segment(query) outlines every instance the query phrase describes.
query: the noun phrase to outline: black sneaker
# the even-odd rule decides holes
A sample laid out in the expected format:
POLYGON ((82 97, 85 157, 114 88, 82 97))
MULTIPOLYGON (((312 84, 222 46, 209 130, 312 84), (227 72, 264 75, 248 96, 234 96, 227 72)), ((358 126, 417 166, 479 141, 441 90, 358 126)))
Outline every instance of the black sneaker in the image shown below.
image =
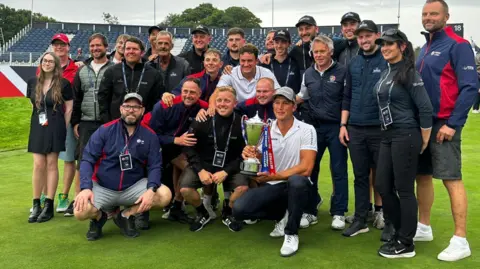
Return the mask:
POLYGON ((242 223, 243 222, 238 221, 232 216, 228 216, 224 218, 222 218, 222 223, 228 227, 230 231, 234 232, 238 232, 239 231, 243 228, 242 223))
POLYGON ((97 240, 102 237, 102 229, 107 220, 107 214, 102 211, 101 212, 101 217, 98 221, 94 219, 90 220, 89 230, 88 231, 86 235, 87 240, 89 241, 93 241, 97 240))
POLYGON ((378 254, 386 258, 411 258, 415 256, 416 255, 415 251, 415 247, 414 244, 413 244, 409 246, 405 245, 399 241, 391 241, 387 243, 386 243, 379 249, 378 254))
POLYGON ((69 205, 64 214, 64 217, 70 217, 74 216, 74 201, 72 201, 69 205))
POLYGON ((181 223, 184 224, 190 224, 194 222, 193 218, 190 218, 187 213, 180 208, 172 207, 171 206, 169 213, 168 220, 172 221, 176 221, 181 223))
POLYGON ((369 229, 366 223, 357 220, 353 220, 355 221, 350 225, 350 227, 346 229, 343 233, 344 236, 348 237, 352 237, 357 235, 360 234, 369 232, 369 229))
POLYGON ((395 233, 395 229, 392 223, 388 221, 386 221, 384 228, 381 235, 381 241, 386 242, 391 241, 394 239, 395 233))
POLYGON ((135 216, 135 225, 136 229, 145 230, 146 230, 150 229, 149 222, 149 211, 145 211, 147 212, 144 212, 135 216))
POLYGON ((211 221, 210 215, 208 213, 205 215, 201 213, 198 213, 196 218, 194 222, 190 225, 190 231, 194 232, 199 231, 207 224, 211 221))
POLYGON ((40 200, 41 199, 37 199, 33 201, 33 204, 32 211, 29 216, 28 221, 29 223, 33 223, 37 222, 37 220, 40 215, 42 211, 40 200))
POLYGON ((128 219, 122 216, 121 212, 114 217, 113 218, 115 224, 121 229, 123 234, 127 237, 132 238, 139 236, 139 234, 135 227, 135 220, 134 216, 130 216, 128 219))
POLYGON ((40 215, 39 215, 37 219, 37 223, 40 223, 45 222, 51 220, 54 216, 54 201, 51 199, 47 199, 49 198, 45 199, 45 205, 40 215))

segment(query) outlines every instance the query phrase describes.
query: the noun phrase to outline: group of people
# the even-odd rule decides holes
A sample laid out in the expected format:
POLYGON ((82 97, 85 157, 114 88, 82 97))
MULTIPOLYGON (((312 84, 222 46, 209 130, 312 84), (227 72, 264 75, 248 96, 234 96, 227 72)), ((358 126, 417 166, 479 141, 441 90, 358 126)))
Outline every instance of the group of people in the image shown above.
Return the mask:
POLYGON ((276 221, 270 237, 284 237, 281 256, 293 256, 299 248, 299 229, 316 224, 318 209, 323 202, 319 192, 320 160, 328 147, 333 190, 330 205, 331 227, 347 237, 369 232, 368 222, 373 220, 373 226, 383 230, 378 254, 386 258, 415 257, 415 241, 433 241, 430 214, 433 201, 433 177, 442 179, 450 197, 455 225, 455 232, 448 247, 437 256, 442 261, 456 261, 472 255, 466 237, 467 200, 461 172, 461 132, 479 89, 479 81, 470 44, 446 26, 449 15, 448 4, 442 0, 427 0, 423 8, 422 17, 426 41, 416 62, 411 42, 400 29, 389 29, 381 33, 373 21, 360 19, 359 13, 349 12, 340 17, 344 39, 332 39, 318 34, 318 27, 313 16, 302 16, 296 25, 301 40, 293 46, 289 31, 283 29, 268 33, 265 43, 268 50, 261 54, 253 44, 245 44, 245 32, 239 28, 231 28, 227 34, 227 51, 225 55, 208 45, 212 37, 207 27, 199 26, 192 30, 193 49, 177 56, 172 55, 173 35, 156 25, 149 28, 149 50, 139 39, 126 35, 119 36, 113 52, 107 56, 108 40, 98 32, 89 38, 90 59, 78 63, 68 57, 70 45, 67 35, 57 33, 52 39, 53 51, 42 55, 37 76, 29 81, 27 95, 33 106, 28 151, 33 153, 33 205, 28 222, 46 222, 54 216, 54 201, 58 180, 58 160, 60 151, 65 155, 64 187, 56 211, 90 222, 87 240, 97 240, 102 236, 104 223, 111 217, 126 237, 137 237, 140 230, 149 229, 149 213, 152 206, 165 208, 163 218, 188 224, 191 231, 199 231, 217 217, 218 184, 223 186, 222 223, 235 232, 262 219, 276 221), (259 119, 267 125, 270 153, 246 143, 243 117, 259 119), (275 162, 272 169, 249 176, 240 169, 242 161, 251 158, 262 159, 263 153, 275 162), (355 213, 348 217, 348 151, 351 158, 354 173, 355 213), (76 174, 75 201, 68 201, 68 191, 76 174), (185 212, 186 204, 194 207, 197 215, 193 219, 185 212))

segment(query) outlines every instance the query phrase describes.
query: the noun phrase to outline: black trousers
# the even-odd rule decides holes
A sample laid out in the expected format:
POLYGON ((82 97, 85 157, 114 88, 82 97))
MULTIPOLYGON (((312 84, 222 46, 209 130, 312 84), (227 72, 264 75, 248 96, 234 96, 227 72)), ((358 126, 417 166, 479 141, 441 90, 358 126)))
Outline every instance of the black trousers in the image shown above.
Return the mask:
POLYGON ((480 106, 480 92, 479 95, 478 93, 474 104, 473 107, 474 110, 479 110, 480 106))
POLYGON ((414 189, 419 154, 421 150, 422 140, 421 133, 419 128, 414 128, 400 129, 394 128, 382 132, 382 141, 381 141, 378 161, 375 187, 382 197, 383 205, 383 209, 394 226, 396 231, 396 239, 407 245, 413 244, 413 240, 417 227, 417 213, 418 207, 414 189))

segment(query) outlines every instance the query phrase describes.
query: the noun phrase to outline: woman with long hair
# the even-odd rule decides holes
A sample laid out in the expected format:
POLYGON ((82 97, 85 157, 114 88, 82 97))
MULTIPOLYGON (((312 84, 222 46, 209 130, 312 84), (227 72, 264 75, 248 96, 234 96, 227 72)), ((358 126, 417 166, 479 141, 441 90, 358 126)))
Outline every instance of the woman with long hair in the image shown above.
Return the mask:
POLYGON ((37 77, 30 79, 27 84, 29 97, 33 106, 31 118, 28 151, 33 153, 33 174, 32 178, 33 192, 33 206, 32 211, 28 219, 29 223, 40 222, 45 222, 53 218, 54 212, 54 198, 58 183, 58 156, 60 152, 65 150, 66 128, 70 121, 73 104, 73 92, 70 82, 62 77, 62 70, 59 59, 53 52, 47 52, 42 57, 40 61, 40 71, 37 77), (46 197, 43 210, 40 203, 40 196, 44 185, 46 188, 46 197))
POLYGON ((381 256, 388 258, 415 257, 415 249, 413 240, 417 227, 417 214, 418 206, 414 190, 419 154, 423 153, 429 142, 432 124, 432 117, 433 109, 422 79, 415 69, 414 51, 411 43, 402 31, 395 29, 389 29, 375 42, 382 46, 381 51, 384 58, 388 63, 388 68, 382 74, 374 89, 374 94, 377 98, 382 131, 382 140, 380 145, 375 186, 382 198, 384 212, 395 228, 395 234, 390 241, 381 246, 378 252, 381 256))

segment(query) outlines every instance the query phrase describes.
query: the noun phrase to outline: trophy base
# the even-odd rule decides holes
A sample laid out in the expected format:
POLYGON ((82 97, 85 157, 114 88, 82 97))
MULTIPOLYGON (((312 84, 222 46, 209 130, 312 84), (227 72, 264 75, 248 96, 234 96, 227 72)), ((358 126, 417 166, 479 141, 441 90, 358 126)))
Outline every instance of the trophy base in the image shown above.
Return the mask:
POLYGON ((241 174, 249 176, 257 176, 257 173, 259 172, 247 171, 241 170, 240 173, 241 174))

